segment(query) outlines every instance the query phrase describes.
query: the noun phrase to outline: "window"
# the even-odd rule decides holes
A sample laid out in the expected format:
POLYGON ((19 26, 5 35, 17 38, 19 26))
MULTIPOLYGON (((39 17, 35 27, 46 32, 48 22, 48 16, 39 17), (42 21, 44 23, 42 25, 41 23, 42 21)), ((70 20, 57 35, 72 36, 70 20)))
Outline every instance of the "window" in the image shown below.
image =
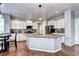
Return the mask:
POLYGON ((4 20, 2 15, 0 15, 0 33, 3 33, 4 31, 4 20))

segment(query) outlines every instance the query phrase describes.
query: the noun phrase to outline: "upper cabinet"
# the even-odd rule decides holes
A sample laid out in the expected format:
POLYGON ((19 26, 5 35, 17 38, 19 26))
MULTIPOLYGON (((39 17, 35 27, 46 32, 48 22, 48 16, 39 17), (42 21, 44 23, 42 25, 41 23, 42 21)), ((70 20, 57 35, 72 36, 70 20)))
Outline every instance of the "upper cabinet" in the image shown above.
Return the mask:
POLYGON ((48 21, 48 25, 54 25, 54 28, 64 28, 64 25, 65 21, 63 17, 62 19, 54 20, 52 20, 48 21))
POLYGON ((12 20, 11 23, 11 29, 26 29, 26 25, 25 21, 24 21, 12 20))
POLYGON ((54 27, 57 28, 64 28, 64 19, 61 19, 54 21, 54 27))
POLYGON ((35 22, 29 21, 25 21, 15 20, 11 20, 11 29, 26 29, 26 26, 33 26, 33 29, 37 29, 37 23, 35 22))

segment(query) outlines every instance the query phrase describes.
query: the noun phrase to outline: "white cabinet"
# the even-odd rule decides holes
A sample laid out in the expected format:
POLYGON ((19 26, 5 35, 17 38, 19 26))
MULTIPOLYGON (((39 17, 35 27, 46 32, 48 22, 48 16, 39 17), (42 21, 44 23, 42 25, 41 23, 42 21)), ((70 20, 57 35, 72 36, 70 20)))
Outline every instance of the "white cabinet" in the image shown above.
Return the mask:
MULTIPOLYGON (((22 41, 26 40, 26 36, 24 34, 18 33, 17 34, 17 41, 22 41)), ((11 33, 12 36, 9 38, 14 40, 15 38, 15 33, 11 33)))
POLYGON ((54 21, 54 24, 55 28, 64 28, 64 24, 65 20, 64 19, 61 19, 54 21))
POLYGON ((47 38, 45 37, 43 38, 43 37, 30 37, 30 36, 29 37, 26 37, 27 40, 27 43, 26 44, 27 44, 27 46, 29 47, 29 49, 40 50, 40 51, 47 51, 47 52, 56 52, 58 51, 61 50, 61 41, 60 38, 47 38), (28 43, 28 44, 27 43, 28 43))
POLYGON ((48 20, 48 25, 54 25, 55 21, 53 19, 49 21, 48 20))
POLYGON ((64 24, 65 22, 64 18, 60 19, 56 19, 58 20, 51 19, 53 20, 48 21, 48 25, 54 25, 55 28, 64 28, 64 24))
POLYGON ((14 20, 12 21, 11 22, 11 29, 26 29, 26 25, 25 21, 22 21, 14 20))
POLYGON ((17 41, 21 41, 26 40, 26 36, 23 34, 18 33, 17 36, 17 41))
POLYGON ((11 29, 19 29, 19 22, 17 21, 11 21, 11 29))

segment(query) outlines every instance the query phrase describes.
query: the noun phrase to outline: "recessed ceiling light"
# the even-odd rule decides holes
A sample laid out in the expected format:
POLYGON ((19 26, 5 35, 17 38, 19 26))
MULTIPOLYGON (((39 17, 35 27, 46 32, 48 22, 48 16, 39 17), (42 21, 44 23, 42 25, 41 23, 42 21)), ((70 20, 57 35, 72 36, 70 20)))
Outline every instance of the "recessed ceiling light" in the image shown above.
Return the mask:
POLYGON ((56 11, 56 13, 59 13, 59 11, 56 11))
POLYGON ((41 16, 39 19, 40 20, 42 20, 41 16))

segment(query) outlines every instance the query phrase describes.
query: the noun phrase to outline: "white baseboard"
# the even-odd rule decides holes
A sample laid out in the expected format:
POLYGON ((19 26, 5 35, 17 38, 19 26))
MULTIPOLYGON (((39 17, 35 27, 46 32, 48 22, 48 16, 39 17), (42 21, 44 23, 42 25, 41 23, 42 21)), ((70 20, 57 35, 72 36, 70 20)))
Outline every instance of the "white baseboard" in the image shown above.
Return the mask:
POLYGON ((63 49, 60 48, 59 49, 52 51, 54 50, 50 51, 52 50, 46 50, 35 48, 31 48, 27 47, 31 50, 35 50, 40 51, 48 52, 55 53, 63 49))
POLYGON ((72 46, 76 44, 71 44, 63 43, 68 46, 72 46))
POLYGON ((79 45, 79 43, 75 43, 74 45, 79 45))

